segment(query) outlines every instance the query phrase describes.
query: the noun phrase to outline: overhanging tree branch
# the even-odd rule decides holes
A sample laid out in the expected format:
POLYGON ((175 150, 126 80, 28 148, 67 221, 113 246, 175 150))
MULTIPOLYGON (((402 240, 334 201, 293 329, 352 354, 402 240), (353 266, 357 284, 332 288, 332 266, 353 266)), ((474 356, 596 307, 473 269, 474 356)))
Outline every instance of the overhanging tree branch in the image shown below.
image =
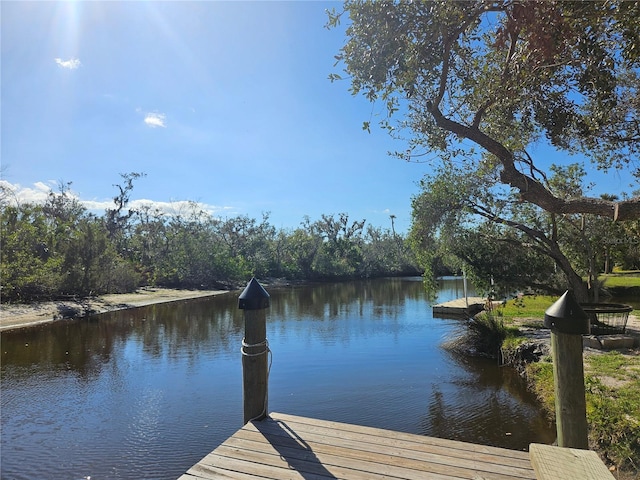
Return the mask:
POLYGON ((497 157, 503 167, 500 176, 501 182, 519 190, 521 200, 532 203, 551 213, 562 214, 591 214, 610 218, 621 221, 635 219, 640 217, 640 197, 618 202, 590 197, 584 197, 573 199, 565 199, 557 197, 536 179, 519 171, 516 167, 513 153, 498 141, 478 129, 462 124, 444 116, 435 104, 428 102, 427 109, 439 127, 454 134, 472 141, 497 157))
POLYGON ((531 247, 553 259, 560 268, 564 271, 568 281, 575 289, 582 284, 582 279, 575 271, 572 267, 569 261, 562 251, 558 243, 548 238, 543 231, 537 230, 520 223, 500 217, 479 206, 470 206, 471 210, 475 213, 484 217, 495 223, 503 224, 520 231, 539 244, 539 246, 531 245, 531 247))

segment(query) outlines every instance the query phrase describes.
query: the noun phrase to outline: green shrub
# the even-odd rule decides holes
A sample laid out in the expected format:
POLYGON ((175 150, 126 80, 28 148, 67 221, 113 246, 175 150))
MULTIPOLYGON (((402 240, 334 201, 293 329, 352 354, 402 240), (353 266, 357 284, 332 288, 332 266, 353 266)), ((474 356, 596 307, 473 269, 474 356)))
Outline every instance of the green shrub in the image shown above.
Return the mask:
POLYGON ((535 394, 542 404, 550 419, 555 418, 555 395, 553 373, 553 365, 549 356, 543 361, 528 364, 526 367, 526 375, 529 387, 535 394))
POLYGON ((465 353, 496 358, 501 358, 501 349, 506 338, 519 336, 518 328, 505 325, 503 319, 496 316, 488 312, 484 312, 477 315, 469 321, 466 328, 459 337, 453 339, 446 343, 443 347, 453 350, 465 353))

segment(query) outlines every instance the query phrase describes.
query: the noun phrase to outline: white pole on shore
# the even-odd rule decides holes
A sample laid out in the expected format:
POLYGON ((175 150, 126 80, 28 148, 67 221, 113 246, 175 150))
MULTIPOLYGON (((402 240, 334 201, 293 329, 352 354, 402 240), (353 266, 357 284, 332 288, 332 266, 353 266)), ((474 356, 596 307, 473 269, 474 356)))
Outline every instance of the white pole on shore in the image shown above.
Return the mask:
POLYGON ((463 288, 465 299, 465 305, 468 310, 469 305, 468 300, 467 285, 467 281, 466 272, 467 271, 463 270, 463 288))

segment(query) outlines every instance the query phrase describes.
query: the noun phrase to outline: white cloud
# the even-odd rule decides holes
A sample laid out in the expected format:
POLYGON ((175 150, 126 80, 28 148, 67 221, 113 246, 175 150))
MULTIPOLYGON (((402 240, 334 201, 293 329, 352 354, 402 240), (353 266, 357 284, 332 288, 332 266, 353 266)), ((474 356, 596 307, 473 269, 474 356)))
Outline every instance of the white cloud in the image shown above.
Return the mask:
MULTIPOLYGON (((231 215, 237 214, 236 208, 225 206, 217 206, 199 202, 194 202, 183 200, 166 202, 143 199, 130 201, 129 207, 135 209, 147 207, 152 211, 157 211, 164 215, 171 216, 179 215, 188 216, 194 209, 203 211, 212 216, 231 215)), ((5 180, 0 180, 0 201, 12 204, 34 203, 41 204, 47 200, 50 191, 58 192, 58 181, 35 182, 32 187, 24 187, 19 184, 13 184, 5 180)), ((69 191, 70 196, 77 199, 87 210, 98 215, 102 215, 106 209, 115 207, 112 199, 100 200, 82 200, 76 193, 69 191)))
POLYGON ((236 210, 232 207, 217 206, 199 202, 194 202, 186 200, 179 200, 167 202, 144 199, 132 200, 129 207, 136 209, 147 207, 152 211, 156 210, 168 216, 188 216, 190 212, 201 210, 212 216, 220 216, 222 213, 231 214, 236 210))
POLYGON ((12 184, 5 180, 0 180, 0 191, 4 200, 5 198, 7 202, 24 203, 43 203, 47 198, 50 190, 55 190, 57 182, 53 181, 50 181, 46 183, 40 182, 33 184, 33 187, 23 187, 19 184, 12 184))
POLYGON ((93 200, 82 200, 81 203, 86 209, 93 213, 98 214, 102 214, 108 208, 113 208, 114 204, 113 200, 105 200, 101 201, 93 200))
POLYGON ((81 63, 79 59, 76 58, 72 58, 68 60, 63 60, 60 58, 55 58, 55 62, 62 68, 71 69, 69 70, 74 70, 80 67, 81 63))
POLYGON ((144 123, 150 127, 154 128, 161 127, 166 127, 165 120, 165 115, 160 113, 155 113, 147 113, 144 119, 144 123))

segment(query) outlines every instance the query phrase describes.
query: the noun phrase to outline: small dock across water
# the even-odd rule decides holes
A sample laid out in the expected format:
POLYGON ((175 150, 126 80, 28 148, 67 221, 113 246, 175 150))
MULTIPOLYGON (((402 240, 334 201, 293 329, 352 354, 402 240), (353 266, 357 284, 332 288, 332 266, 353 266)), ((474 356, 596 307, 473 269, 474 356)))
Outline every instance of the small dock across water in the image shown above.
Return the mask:
POLYGON ((483 310, 487 301, 486 298, 478 297, 469 297, 467 298, 461 298, 437 304, 432 306, 433 316, 439 318, 470 318, 483 310))
POLYGON ((310 480, 344 479, 349 480, 406 479, 427 480, 464 479, 492 479, 501 480, 536 479, 528 453, 512 450, 366 427, 277 413, 273 413, 265 420, 248 423, 221 445, 182 475, 179 480, 239 479, 310 480))

